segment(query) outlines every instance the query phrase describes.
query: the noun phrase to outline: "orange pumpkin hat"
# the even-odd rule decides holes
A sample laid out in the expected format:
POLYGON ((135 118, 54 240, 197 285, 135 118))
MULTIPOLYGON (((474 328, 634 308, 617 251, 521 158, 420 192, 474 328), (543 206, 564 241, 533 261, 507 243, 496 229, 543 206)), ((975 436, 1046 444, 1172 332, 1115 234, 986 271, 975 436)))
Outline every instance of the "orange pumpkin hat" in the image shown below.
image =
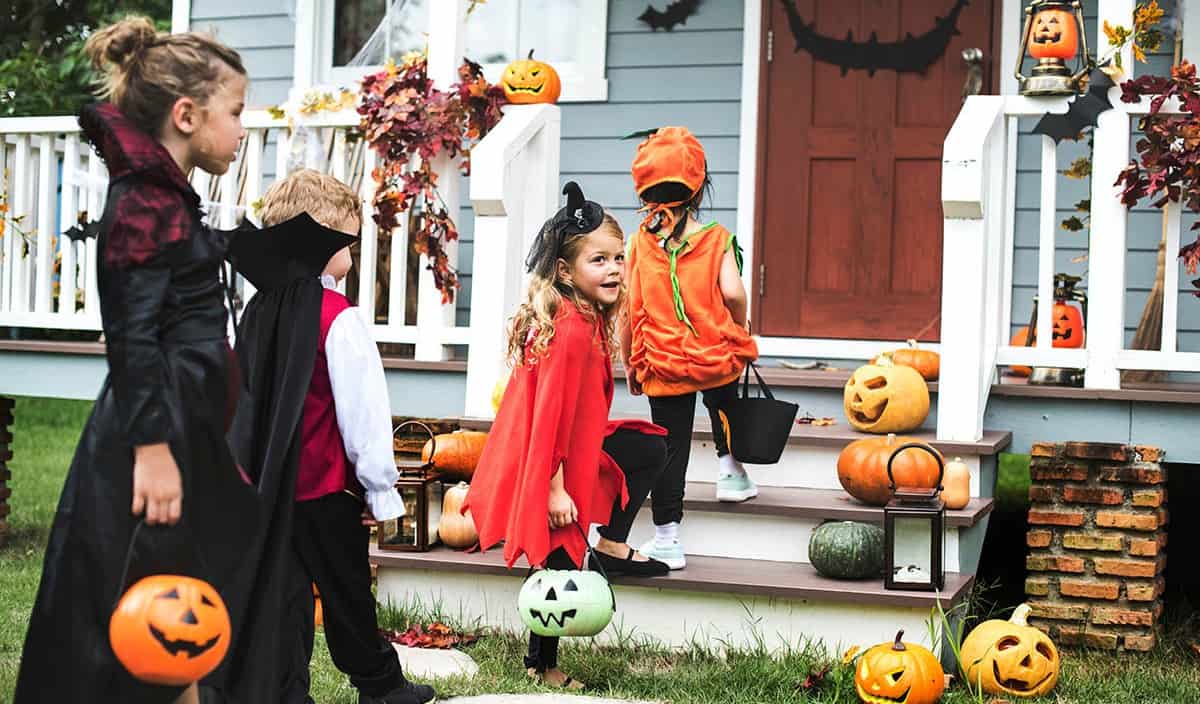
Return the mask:
POLYGON ((651 187, 665 183, 677 183, 682 185, 690 192, 687 198, 666 203, 648 203, 638 212, 648 212, 641 226, 648 229, 656 218, 660 218, 660 232, 671 232, 675 219, 672 209, 690 201, 703 187, 706 177, 706 158, 703 147, 694 135, 685 127, 668 126, 658 129, 638 146, 631 170, 636 192, 641 196, 651 187))

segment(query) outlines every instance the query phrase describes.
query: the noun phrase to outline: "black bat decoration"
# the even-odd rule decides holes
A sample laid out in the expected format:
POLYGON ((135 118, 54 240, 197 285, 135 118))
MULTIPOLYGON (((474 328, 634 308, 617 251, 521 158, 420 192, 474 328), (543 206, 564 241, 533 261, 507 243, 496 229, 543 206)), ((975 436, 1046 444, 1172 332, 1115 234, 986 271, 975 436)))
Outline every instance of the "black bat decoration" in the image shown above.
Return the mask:
POLYGON ((66 237, 75 242, 82 242, 89 238, 95 238, 99 235, 100 225, 99 221, 86 222, 88 223, 81 222, 71 227, 63 233, 66 237))
POLYGON ((1089 74, 1089 84, 1087 92, 1075 97, 1069 105, 1066 114, 1045 113, 1033 129, 1033 133, 1041 134, 1051 137, 1057 143, 1064 139, 1076 139, 1085 127, 1095 127, 1099 115, 1113 107, 1108 98, 1108 90, 1115 85, 1111 78, 1103 71, 1097 68, 1089 74))
POLYGON ((956 22, 969 0, 957 0, 946 17, 935 17, 934 28, 918 37, 906 32, 905 39, 894 42, 879 42, 874 31, 866 42, 855 42, 852 31, 848 31, 845 39, 835 39, 815 32, 815 21, 806 24, 792 0, 781 0, 787 15, 789 28, 795 41, 795 52, 806 49, 816 59, 839 66, 843 76, 851 69, 865 69, 872 77, 877 70, 888 69, 897 71, 922 73, 943 55, 952 37, 959 34, 956 22))
POLYGON ((661 128, 652 128, 650 129, 640 130, 628 134, 621 138, 622 140, 639 139, 644 139, 656 133, 661 128))
POLYGON ((660 28, 670 31, 678 24, 686 24, 687 19, 696 13, 701 0, 676 0, 675 2, 669 3, 664 11, 659 11, 652 5, 647 5, 646 10, 637 18, 650 26, 653 32, 660 28))

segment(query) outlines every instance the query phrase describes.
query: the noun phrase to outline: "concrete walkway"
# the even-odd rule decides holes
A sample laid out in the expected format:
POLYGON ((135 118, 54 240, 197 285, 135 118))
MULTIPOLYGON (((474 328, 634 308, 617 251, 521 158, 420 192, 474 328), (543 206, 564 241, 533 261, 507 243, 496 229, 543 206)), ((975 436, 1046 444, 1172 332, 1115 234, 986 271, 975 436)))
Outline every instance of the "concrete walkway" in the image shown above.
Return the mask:
POLYGON ((439 699, 439 703, 450 704, 617 704, 657 704, 653 702, 637 702, 629 700, 618 700, 559 694, 505 694, 503 695, 490 695, 466 697, 457 697, 443 700, 439 699))

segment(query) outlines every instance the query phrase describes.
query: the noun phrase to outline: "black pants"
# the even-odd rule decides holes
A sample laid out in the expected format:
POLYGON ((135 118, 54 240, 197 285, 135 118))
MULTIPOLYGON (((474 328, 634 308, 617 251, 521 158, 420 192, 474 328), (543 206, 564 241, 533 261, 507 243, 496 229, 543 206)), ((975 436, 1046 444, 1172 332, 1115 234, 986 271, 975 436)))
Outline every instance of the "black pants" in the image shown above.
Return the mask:
POLYGON ((313 500, 296 502, 293 535, 294 570, 291 597, 286 607, 290 617, 281 638, 292 654, 286 666, 284 704, 298 704, 312 702, 308 695, 310 682, 309 669, 315 631, 312 585, 315 581, 321 596, 325 635, 334 664, 350 677, 351 685, 367 696, 380 697, 401 686, 405 680, 396 652, 378 633, 375 596, 372 591, 368 557, 369 529, 360 522, 363 505, 358 499, 345 493, 335 493, 313 500))
MULTIPOLYGON (((661 525, 681 521, 683 516, 683 500, 694 425, 696 391, 681 395, 653 397, 648 397, 653 423, 668 429, 666 466, 652 490, 651 500, 654 524, 661 525)), ((712 425, 714 442, 719 458, 729 453, 718 410, 737 399, 737 380, 726 385, 702 391, 703 402, 708 411, 712 425)))
MULTIPOLYGON (((625 507, 621 508, 619 498, 614 504, 609 524, 600 528, 599 532, 602 537, 620 543, 625 542, 638 512, 663 469, 667 452, 663 438, 629 430, 619 430, 604 441, 603 449, 621 468, 624 473, 629 500, 625 507)), ((540 636, 530 633, 529 653, 525 658, 525 666, 542 672, 557 667, 558 638, 540 636)), ((548 556, 545 568, 566 570, 579 568, 560 547, 548 556)))

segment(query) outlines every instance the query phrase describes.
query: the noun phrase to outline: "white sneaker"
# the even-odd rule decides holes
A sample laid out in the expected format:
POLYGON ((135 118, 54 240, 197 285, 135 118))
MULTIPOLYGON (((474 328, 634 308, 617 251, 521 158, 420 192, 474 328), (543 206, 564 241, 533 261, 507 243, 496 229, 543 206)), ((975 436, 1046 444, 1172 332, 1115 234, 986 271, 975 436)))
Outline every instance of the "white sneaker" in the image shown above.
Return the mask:
POLYGON ((678 540, 674 541, 667 547, 660 546, 654 539, 650 539, 638 549, 641 554, 664 563, 672 570, 679 570, 686 567, 686 559, 682 547, 678 540))
POLYGON ((758 486, 745 474, 735 474, 730 476, 719 478, 716 485, 716 497, 719 502, 741 502, 758 496, 758 486))

